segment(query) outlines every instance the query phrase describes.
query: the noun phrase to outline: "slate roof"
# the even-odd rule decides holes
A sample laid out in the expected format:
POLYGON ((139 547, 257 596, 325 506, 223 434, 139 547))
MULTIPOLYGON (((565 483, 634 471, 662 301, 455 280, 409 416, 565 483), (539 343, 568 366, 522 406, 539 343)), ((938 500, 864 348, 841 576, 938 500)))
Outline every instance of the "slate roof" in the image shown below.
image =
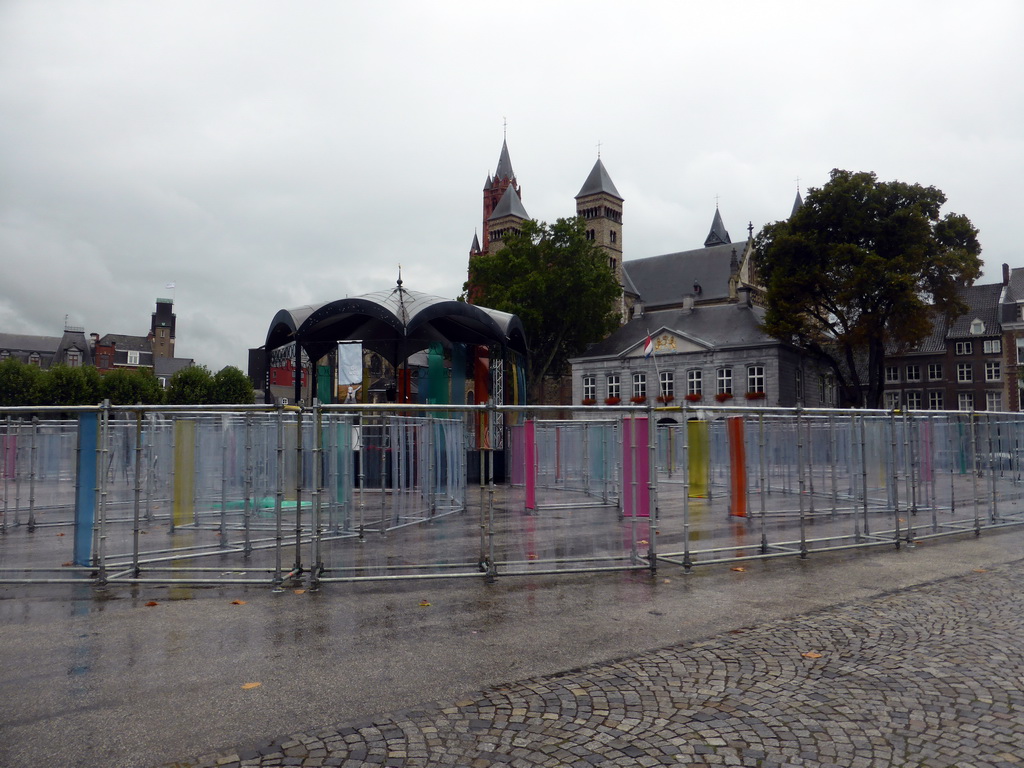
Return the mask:
POLYGON ((1000 299, 1003 293, 1003 284, 997 283, 985 285, 961 286, 958 290, 959 297, 967 304, 968 308, 966 312, 948 323, 943 315, 933 312, 932 332, 918 345, 909 351, 894 344, 887 345, 887 353, 895 355, 912 354, 944 354, 949 340, 979 338, 969 331, 974 318, 981 319, 985 325, 985 330, 981 337, 989 337, 1001 335, 1000 314, 1000 299))
POLYGON ((152 345, 147 336, 138 336, 119 334, 105 334, 99 341, 99 345, 108 345, 114 343, 116 351, 134 351, 152 353, 152 345))
POLYGON ((514 216, 525 220, 530 218, 513 186, 510 185, 506 190, 488 220, 495 220, 507 216, 514 216))
POLYGON ((743 348, 778 345, 776 341, 762 331, 760 325, 764 317, 764 310, 756 306, 742 307, 736 304, 699 307, 688 313, 681 310, 667 310, 648 312, 635 317, 602 341, 592 345, 580 359, 608 358, 622 356, 644 342, 648 334, 655 336, 662 332, 667 331, 715 349, 743 348))
POLYGON ((803 201, 801 195, 799 191, 797 191, 793 206, 791 212, 790 216, 794 215, 803 205, 803 201))
POLYGON ((958 290, 959 297, 968 305, 969 309, 953 321, 946 335, 948 339, 961 338, 969 338, 973 336, 970 332, 970 326, 974 319, 981 319, 985 325, 984 336, 1000 335, 1001 331, 999 323, 999 300, 1003 287, 1001 283, 986 285, 964 286, 958 290))
POLYGON ((17 352, 37 352, 43 355, 52 355, 56 352, 60 345, 62 337, 41 336, 21 334, 0 333, 0 350, 6 350, 12 353, 17 352))
POLYGON ((601 193, 605 193, 614 197, 619 200, 623 200, 607 172, 599 157, 594 166, 575 199, 601 193))
POLYGON ((741 260, 748 244, 742 242, 718 245, 687 251, 667 254, 624 262, 622 266, 628 289, 632 288, 640 297, 647 311, 661 307, 681 304, 683 296, 688 293, 696 293, 693 285, 698 284, 701 289, 698 301, 727 300, 732 252, 736 250, 737 258, 741 260))
POLYGON ((153 363, 153 372, 156 377, 170 377, 179 370, 189 367, 194 364, 194 360, 190 358, 178 358, 154 358, 153 363))

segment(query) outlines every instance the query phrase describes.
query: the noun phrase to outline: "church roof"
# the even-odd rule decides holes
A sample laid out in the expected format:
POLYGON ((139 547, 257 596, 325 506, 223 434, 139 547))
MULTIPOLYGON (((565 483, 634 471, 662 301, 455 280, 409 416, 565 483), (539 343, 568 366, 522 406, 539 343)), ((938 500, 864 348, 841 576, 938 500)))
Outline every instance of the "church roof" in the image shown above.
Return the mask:
POLYGON ((515 175, 512 167, 506 141, 504 139, 497 167, 494 174, 494 180, 498 180, 506 178, 510 179, 514 179, 515 175))
POLYGON ((791 216, 797 213, 797 212, 803 205, 803 201, 800 193, 798 189, 791 212, 791 216))
POLYGON ((700 286, 699 301, 727 300, 731 267, 732 250, 736 249, 737 257, 741 261, 746 247, 745 243, 727 243, 694 250, 674 253, 623 262, 623 274, 648 309, 681 304, 684 294, 698 292, 693 289, 695 284, 700 286))
POLYGON ((621 201, 623 199, 616 188, 599 157, 589 175, 576 197, 576 199, 583 197, 600 193, 606 193, 616 198, 621 201))
POLYGON ((648 334, 654 336, 666 331, 715 349, 738 348, 773 345, 779 343, 761 330, 760 324, 764 317, 764 309, 756 306, 745 307, 735 304, 697 307, 688 313, 679 309, 648 312, 636 316, 605 339, 591 346, 580 358, 585 359, 623 356, 644 342, 648 334))
POLYGON ((732 243, 729 234, 725 228, 720 212, 717 207, 709 234, 705 241, 705 247, 709 247, 715 245, 732 243))
POLYGON ((475 253, 481 250, 479 240, 476 232, 474 232, 473 241, 471 247, 471 252, 475 253))
POLYGON ((488 220, 495 220, 507 216, 514 216, 525 220, 530 218, 513 186, 510 185, 506 190, 488 220))

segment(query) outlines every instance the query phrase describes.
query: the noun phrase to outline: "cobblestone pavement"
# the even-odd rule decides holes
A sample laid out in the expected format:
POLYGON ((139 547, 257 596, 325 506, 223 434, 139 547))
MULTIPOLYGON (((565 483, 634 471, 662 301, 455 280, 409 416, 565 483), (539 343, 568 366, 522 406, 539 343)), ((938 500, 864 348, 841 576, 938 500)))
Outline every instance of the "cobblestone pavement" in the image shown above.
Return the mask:
POLYGON ((292 734, 274 741, 170 764, 179 768, 301 766, 465 766, 469 768, 548 766, 833 766, 1024 767, 1024 572, 1017 562, 788 619, 768 622, 701 641, 486 690, 458 701, 440 702, 309 733, 292 734))

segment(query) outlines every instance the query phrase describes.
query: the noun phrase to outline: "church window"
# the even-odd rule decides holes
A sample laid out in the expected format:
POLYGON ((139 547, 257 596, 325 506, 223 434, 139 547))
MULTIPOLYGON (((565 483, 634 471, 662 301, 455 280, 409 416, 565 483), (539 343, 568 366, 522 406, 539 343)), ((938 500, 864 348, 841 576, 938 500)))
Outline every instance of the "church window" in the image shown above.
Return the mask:
POLYGON ((616 271, 617 267, 617 259, 613 257, 609 259, 609 263, 610 269, 614 272, 616 271))
POLYGON ((609 235, 611 244, 612 243, 616 243, 617 241, 617 232, 614 230, 610 230, 609 235))
POLYGON ((595 240, 596 234, 595 230, 593 229, 589 229, 586 233, 586 239, 591 241, 595 240))

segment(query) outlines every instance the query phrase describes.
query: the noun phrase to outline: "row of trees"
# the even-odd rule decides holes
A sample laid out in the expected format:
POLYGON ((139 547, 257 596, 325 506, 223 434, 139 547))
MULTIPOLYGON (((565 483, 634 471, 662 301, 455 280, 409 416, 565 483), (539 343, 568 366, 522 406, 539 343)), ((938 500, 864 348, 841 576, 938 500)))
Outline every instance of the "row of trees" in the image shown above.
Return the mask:
POLYGON ((236 367, 228 366, 213 374, 203 366, 192 366, 178 371, 170 378, 166 391, 149 369, 115 370, 103 375, 94 367, 71 367, 58 365, 46 370, 9 358, 0 363, 0 406, 63 406, 94 405, 108 399, 113 405, 158 404, 194 405, 199 404, 253 404, 254 392, 250 380, 236 367))

